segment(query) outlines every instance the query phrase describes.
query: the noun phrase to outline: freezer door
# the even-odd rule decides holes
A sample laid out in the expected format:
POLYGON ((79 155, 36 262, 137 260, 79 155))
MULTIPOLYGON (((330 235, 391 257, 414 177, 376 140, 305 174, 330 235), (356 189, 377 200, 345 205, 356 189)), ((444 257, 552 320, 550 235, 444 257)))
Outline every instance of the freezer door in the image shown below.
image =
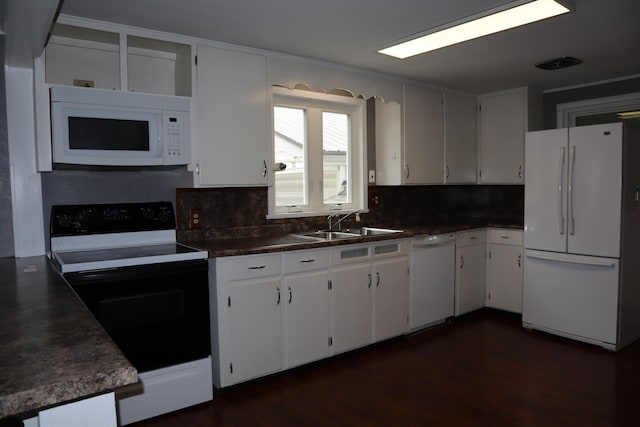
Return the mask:
POLYGON ((566 181, 568 149, 568 129, 554 129, 545 131, 531 132, 527 133, 525 139, 525 206, 524 247, 529 248, 559 252, 566 252, 566 227, 567 221, 566 198, 567 192, 566 181))
POLYGON ((577 339, 615 344, 617 337, 618 278, 619 265, 618 260, 612 259, 549 253, 548 252, 527 250, 525 254, 523 300, 523 323, 562 335, 570 335, 577 339))
POLYGON ((569 137, 568 234, 568 253, 618 258, 620 255, 622 164, 622 123, 569 128, 569 137))

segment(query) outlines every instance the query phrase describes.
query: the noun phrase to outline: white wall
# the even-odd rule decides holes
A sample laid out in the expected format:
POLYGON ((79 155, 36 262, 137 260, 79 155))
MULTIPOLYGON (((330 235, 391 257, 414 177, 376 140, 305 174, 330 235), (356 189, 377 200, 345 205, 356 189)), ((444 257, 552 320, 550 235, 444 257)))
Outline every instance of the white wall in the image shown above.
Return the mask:
POLYGON ((33 71, 29 69, 5 66, 5 75, 7 111, 7 130, 9 146, 9 160, 11 179, 13 226, 16 257, 36 256, 45 254, 41 182, 40 175, 36 171, 36 156, 33 78, 33 71))

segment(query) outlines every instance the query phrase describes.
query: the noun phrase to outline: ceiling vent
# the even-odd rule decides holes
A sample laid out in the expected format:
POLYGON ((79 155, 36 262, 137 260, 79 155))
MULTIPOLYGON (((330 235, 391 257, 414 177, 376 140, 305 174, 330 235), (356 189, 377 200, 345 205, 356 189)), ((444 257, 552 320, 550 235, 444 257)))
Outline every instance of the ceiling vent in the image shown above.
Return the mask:
POLYGON ((581 64, 582 60, 572 57, 566 56, 568 57, 564 57, 556 58, 540 62, 535 64, 535 66, 541 69, 548 70, 555 70, 577 65, 581 64))

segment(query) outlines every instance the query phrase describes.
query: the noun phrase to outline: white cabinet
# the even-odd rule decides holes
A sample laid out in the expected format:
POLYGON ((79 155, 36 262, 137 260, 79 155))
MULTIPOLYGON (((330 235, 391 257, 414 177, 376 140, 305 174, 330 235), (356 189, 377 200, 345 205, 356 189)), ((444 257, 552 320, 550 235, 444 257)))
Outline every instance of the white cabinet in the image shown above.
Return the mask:
POLYGON ((346 245, 336 247, 256 255, 217 258, 210 261, 210 291, 213 379, 214 385, 220 388, 300 365, 406 333, 408 328, 409 293, 408 256, 411 243, 409 239, 396 239, 366 244, 346 245))
POLYGON ((370 344, 373 338, 372 313, 372 276, 369 245, 355 246, 351 245, 334 249, 332 253, 332 267, 331 271, 332 295, 332 353, 336 354, 370 344))
POLYGON ((478 134, 479 144, 479 158, 478 162, 479 174, 479 182, 489 184, 522 184, 524 180, 524 136, 527 131, 535 130, 540 127, 542 110, 540 92, 524 87, 510 90, 483 94, 478 96, 479 110, 478 134))
POLYGON ((486 243, 486 229, 473 230, 458 232, 456 238, 456 261, 457 263, 455 283, 455 315, 458 316, 476 310, 485 306, 486 243))
MULTIPOLYGON (((116 415, 115 398, 113 392, 82 400, 40 411, 37 418, 39 427, 83 427, 87 426, 98 427, 115 427, 118 425, 116 415)), ((27 424, 33 424, 36 419, 29 419, 27 424)))
MULTIPOLYGON (((373 267, 373 276, 375 281, 374 296, 374 342, 380 341, 407 333, 409 323, 409 261, 407 256, 403 256, 374 262, 373 267)), ((396 245, 400 251, 399 243, 393 243, 389 245, 396 245)))
POLYGON ((443 95, 441 91, 423 87, 404 85, 404 108, 403 121, 404 143, 404 157, 403 184, 443 184, 444 162, 444 135, 443 112, 443 95))
POLYGON ((488 238, 487 281, 486 285, 487 297, 486 306, 518 313, 522 313, 523 267, 522 231, 518 230, 496 229, 488 229, 488 238))
POLYGON ((409 291, 409 256, 410 240, 400 240, 383 241, 367 245, 346 246, 332 249, 331 281, 332 285, 332 349, 335 354, 406 333, 408 329, 409 291))
POLYGON ((401 185, 403 174, 402 127, 401 105, 396 102, 390 102, 386 103, 380 99, 376 99, 374 104, 375 116, 375 146, 376 164, 376 184, 381 185, 401 185))
POLYGON ((214 385, 222 387, 277 371, 282 368, 282 330, 281 307, 283 299, 281 287, 281 258, 279 254, 219 258, 211 261, 210 276, 211 319, 213 374, 214 385))
POLYGON ((284 276, 283 281, 284 332, 285 368, 289 368, 327 357, 329 353, 329 313, 328 250, 321 250, 300 251, 283 253, 284 276))
POLYGON ((263 56, 198 45, 197 86, 198 111, 197 144, 198 157, 195 184, 201 186, 266 186, 267 182, 268 148, 269 144, 268 109, 266 74, 266 58, 263 56))
POLYGON ((449 92, 444 93, 431 89, 404 85, 404 114, 401 114, 400 105, 394 102, 385 103, 376 98, 375 109, 376 182, 379 185, 463 183, 476 183, 477 159, 476 100, 475 96, 449 92))
POLYGON ((280 282, 279 278, 244 281, 239 281, 231 284, 229 291, 230 331, 230 350, 228 367, 229 373, 233 378, 233 382, 237 382, 280 370, 282 366, 281 361, 282 338, 281 325, 281 311, 280 307, 281 297, 280 282))
POLYGON ((477 128, 476 124, 477 116, 476 110, 477 106, 477 96, 448 92, 444 92, 444 129, 445 165, 444 182, 450 184, 465 184, 477 182, 477 128))
POLYGON ((370 262, 343 266, 333 269, 331 274, 333 314, 332 349, 334 354, 365 346, 372 342, 372 328, 371 269, 370 262))
POLYGON ((114 27, 110 28, 104 26, 89 28, 57 22, 53 27, 51 37, 45 49, 45 82, 49 84, 57 84, 170 95, 191 96, 192 57, 190 44, 169 40, 162 40, 134 35, 114 27))

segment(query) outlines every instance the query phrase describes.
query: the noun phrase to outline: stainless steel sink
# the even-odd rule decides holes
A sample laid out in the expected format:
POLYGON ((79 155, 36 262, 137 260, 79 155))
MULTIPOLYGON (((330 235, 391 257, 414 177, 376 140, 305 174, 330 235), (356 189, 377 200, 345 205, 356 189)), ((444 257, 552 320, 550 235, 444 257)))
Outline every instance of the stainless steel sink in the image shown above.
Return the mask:
POLYGON ((358 237, 362 236, 354 233, 350 233, 343 231, 320 230, 316 231, 297 234, 301 236, 317 238, 327 240, 332 240, 345 239, 358 237))
POLYGON ((297 236, 308 238, 312 238, 326 240, 337 240, 370 236, 379 236, 403 232, 400 230, 367 227, 363 227, 361 228, 357 228, 341 230, 321 230, 310 232, 294 234, 297 236))
POLYGON ((359 228, 348 229, 343 231, 344 232, 361 236, 378 236, 399 233, 403 230, 388 229, 368 227, 363 227, 359 228))

